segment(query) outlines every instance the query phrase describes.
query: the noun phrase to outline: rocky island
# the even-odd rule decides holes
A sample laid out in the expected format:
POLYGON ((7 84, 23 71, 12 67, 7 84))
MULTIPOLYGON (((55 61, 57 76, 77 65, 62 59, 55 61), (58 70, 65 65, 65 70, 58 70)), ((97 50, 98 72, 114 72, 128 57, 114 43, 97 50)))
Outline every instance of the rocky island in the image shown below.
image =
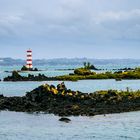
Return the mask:
POLYGON ((27 75, 29 76, 21 76, 18 71, 13 71, 11 76, 8 76, 3 79, 3 81, 13 81, 11 82, 20 81, 50 81, 57 80, 53 77, 48 77, 43 74, 38 74, 37 76, 30 74, 27 75))
MULTIPOLYGON (((28 68, 25 66, 24 65, 21 69, 16 71, 17 73, 24 72, 35 72, 42 71, 37 69, 39 68, 28 68)), ((15 70, 13 71, 3 71, 7 73, 11 73, 15 72, 15 70)))
POLYGON ((21 69, 21 73, 23 71, 41 71, 36 68, 28 68, 25 66, 24 65, 21 69))
POLYGON ((43 74, 39 74, 36 76, 29 74, 27 75, 29 76, 22 76, 17 72, 19 71, 13 71, 11 76, 6 77, 5 76, 4 81, 75 81, 82 80, 93 79, 91 80, 98 79, 116 79, 116 81, 119 81, 123 79, 125 80, 126 78, 127 80, 134 79, 140 79, 140 68, 136 68, 133 70, 120 71, 112 72, 107 71, 107 72, 98 73, 94 72, 89 69, 83 68, 78 68, 74 70, 74 73, 71 73, 67 75, 57 76, 53 77, 49 77, 43 74))
POLYGON ((70 115, 79 116, 79 115, 86 116, 92 116, 100 114, 117 113, 125 112, 134 111, 140 110, 140 91, 129 91, 129 88, 125 91, 110 90, 106 91, 99 91, 92 93, 83 93, 79 91, 73 91, 67 88, 63 82, 56 87, 53 85, 44 84, 33 90, 27 93, 25 96, 21 97, 5 97, 2 95, 0 95, 0 110, 18 111, 21 112, 38 112, 42 111, 46 113, 50 113, 61 116, 72 116, 70 115))

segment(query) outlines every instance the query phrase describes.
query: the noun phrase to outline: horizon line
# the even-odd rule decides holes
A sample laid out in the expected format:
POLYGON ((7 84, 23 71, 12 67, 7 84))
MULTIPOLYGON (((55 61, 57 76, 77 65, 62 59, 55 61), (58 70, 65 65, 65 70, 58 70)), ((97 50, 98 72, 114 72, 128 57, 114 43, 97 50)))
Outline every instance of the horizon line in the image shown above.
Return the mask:
MULTIPOLYGON (((83 57, 70 57, 72 58, 66 57, 59 57, 55 58, 47 58, 49 59, 45 58, 35 58, 32 60, 47 60, 60 59, 89 59, 102 60, 129 60, 127 59, 132 60, 140 60, 140 58, 97 58, 83 57)), ((23 60, 27 60, 23 58, 19 58, 7 57, 1 57, 0 59, 9 59, 7 58, 12 59, 16 59, 14 60, 18 59, 23 60)))

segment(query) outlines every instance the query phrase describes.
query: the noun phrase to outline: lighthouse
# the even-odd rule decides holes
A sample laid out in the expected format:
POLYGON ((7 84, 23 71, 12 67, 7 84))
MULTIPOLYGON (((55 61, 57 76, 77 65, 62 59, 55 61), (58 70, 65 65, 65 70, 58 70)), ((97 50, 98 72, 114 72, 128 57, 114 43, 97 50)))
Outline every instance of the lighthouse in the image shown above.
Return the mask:
POLYGON ((32 50, 30 49, 28 50, 27 51, 27 55, 26 66, 28 69, 32 69, 33 68, 32 61, 32 50))

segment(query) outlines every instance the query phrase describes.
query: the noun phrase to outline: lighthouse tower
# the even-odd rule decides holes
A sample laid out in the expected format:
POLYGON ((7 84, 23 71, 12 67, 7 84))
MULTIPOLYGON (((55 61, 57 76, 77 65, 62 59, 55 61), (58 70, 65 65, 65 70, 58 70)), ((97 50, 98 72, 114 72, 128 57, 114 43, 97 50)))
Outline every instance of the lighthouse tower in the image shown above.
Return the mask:
POLYGON ((30 49, 28 50, 27 51, 27 57, 26 66, 28 69, 32 69, 33 68, 32 63, 32 50, 30 49))

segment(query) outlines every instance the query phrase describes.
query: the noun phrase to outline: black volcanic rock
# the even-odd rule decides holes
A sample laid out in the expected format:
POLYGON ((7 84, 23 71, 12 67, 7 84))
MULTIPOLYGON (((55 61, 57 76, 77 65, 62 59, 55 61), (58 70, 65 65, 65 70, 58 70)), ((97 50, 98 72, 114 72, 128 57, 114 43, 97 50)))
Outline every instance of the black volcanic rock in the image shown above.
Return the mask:
POLYGON ((69 123, 71 120, 68 118, 61 118, 58 120, 64 122, 69 123))
POLYGON ((40 71, 36 68, 27 68, 24 64, 23 67, 22 66, 21 71, 40 71))
POLYGON ((21 76, 17 71, 13 71, 11 76, 6 77, 2 80, 7 81, 42 81, 53 80, 53 78, 49 78, 43 74, 39 74, 36 76, 30 74, 29 73, 27 77, 25 76, 21 76))
POLYGON ((53 85, 44 84, 33 90, 27 93, 25 96, 21 97, 4 97, 2 94, 0 97, 0 110, 20 111, 21 112, 37 112, 42 111, 48 113, 52 113, 56 115, 63 116, 69 116, 73 115, 77 116, 80 115, 89 116, 93 116, 99 114, 117 113, 124 112, 140 110, 140 91, 130 92, 128 91, 130 90, 124 91, 117 91, 113 90, 105 91, 100 91, 88 94, 89 93, 84 93, 77 91, 73 91, 67 88, 63 82, 62 84, 60 84, 56 87, 53 85))

